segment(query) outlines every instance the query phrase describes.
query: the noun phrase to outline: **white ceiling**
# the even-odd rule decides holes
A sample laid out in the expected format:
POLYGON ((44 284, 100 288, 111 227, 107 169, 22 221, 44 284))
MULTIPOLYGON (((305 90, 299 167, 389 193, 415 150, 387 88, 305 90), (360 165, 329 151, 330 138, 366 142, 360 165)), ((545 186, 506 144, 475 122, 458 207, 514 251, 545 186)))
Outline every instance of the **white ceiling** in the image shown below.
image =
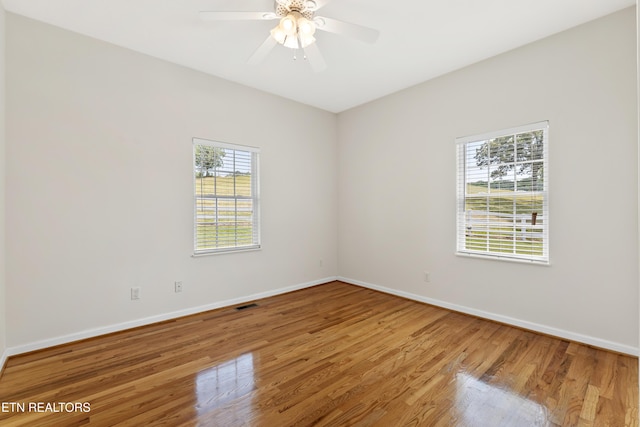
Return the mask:
POLYGON ((377 29, 381 32, 378 41, 372 45, 326 32, 316 33, 317 43, 329 67, 316 74, 304 60, 293 61, 291 50, 278 45, 261 65, 251 66, 246 61, 267 36, 278 21, 241 21, 205 22, 199 19, 198 11, 217 10, 273 11, 273 0, 2 0, 6 10, 83 34, 287 98, 333 112, 339 112, 594 19, 633 5, 634 0, 321 0, 326 4, 317 14, 377 29))

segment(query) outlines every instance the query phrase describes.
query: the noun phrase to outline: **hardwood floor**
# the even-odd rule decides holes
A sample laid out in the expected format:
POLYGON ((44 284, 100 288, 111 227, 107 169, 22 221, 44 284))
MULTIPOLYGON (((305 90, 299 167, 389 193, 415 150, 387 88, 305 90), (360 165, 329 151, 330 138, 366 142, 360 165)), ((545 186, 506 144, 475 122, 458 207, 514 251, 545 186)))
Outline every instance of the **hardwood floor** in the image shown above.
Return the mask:
POLYGON ((106 336, 10 358, 0 381, 0 425, 69 426, 89 424, 104 426, 189 425, 216 426, 470 426, 610 426, 638 426, 638 359, 514 328, 338 282, 333 283, 257 301, 258 306, 242 310, 222 309, 106 336))

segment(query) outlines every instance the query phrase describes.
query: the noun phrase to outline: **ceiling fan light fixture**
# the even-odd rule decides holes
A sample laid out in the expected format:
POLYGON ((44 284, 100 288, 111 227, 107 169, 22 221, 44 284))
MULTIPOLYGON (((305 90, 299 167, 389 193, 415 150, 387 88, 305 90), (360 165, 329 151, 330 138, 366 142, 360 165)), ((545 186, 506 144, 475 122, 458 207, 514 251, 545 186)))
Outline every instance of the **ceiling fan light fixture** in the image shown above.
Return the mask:
POLYGON ((286 47, 295 50, 299 48, 299 46, 298 41, 296 37, 286 37, 283 43, 281 44, 286 47))
POLYGON ((303 36, 312 36, 315 32, 316 28, 315 24, 311 21, 303 17, 300 17, 297 22, 298 28, 298 32, 303 36))
POLYGON ((296 11, 292 11, 282 18, 277 26, 271 30, 271 35, 279 44, 292 49, 304 48, 317 41, 313 36, 316 29, 316 25, 313 21, 308 19, 300 13, 296 11))
POLYGON ((279 26, 284 33, 288 36, 292 36, 296 34, 297 30, 297 21, 295 16, 292 13, 281 19, 279 26))
POLYGON ((310 35, 306 36, 302 36, 302 34, 299 38, 300 44, 303 49, 312 44, 317 40, 312 36, 310 35))
POLYGON ((284 44, 285 40, 286 40, 287 36, 284 32, 280 27, 281 26, 277 26, 271 30, 271 36, 280 44, 284 44))

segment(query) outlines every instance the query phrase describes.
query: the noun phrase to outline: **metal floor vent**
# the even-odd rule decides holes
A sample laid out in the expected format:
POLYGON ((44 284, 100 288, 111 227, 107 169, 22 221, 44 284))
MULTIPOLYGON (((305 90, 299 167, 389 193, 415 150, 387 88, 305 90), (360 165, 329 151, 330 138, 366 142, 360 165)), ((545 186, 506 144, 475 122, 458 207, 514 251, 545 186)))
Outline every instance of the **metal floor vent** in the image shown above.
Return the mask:
POLYGON ((236 307, 235 306, 235 310, 239 311, 244 310, 255 307, 259 306, 255 303, 251 303, 251 304, 244 305, 236 307))

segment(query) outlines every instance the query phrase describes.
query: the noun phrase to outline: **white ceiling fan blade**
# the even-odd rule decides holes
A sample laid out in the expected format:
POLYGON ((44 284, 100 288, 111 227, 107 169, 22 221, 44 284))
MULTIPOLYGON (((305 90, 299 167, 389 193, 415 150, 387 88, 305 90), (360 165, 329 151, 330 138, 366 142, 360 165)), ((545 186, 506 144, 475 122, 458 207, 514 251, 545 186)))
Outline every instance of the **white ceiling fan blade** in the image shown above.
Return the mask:
POLYGON ((277 44, 277 41, 271 36, 269 36, 256 50, 248 60, 248 64, 252 65, 256 65, 262 62, 271 51, 277 44))
POLYGON ((379 31, 374 29, 358 25, 337 20, 332 18, 320 17, 316 17, 314 20, 318 30, 320 30, 342 35, 348 36, 357 40, 372 44, 375 43, 379 36, 379 31))
POLYGON ((309 62, 312 68, 315 72, 319 72, 324 71, 327 67, 326 63, 316 44, 317 43, 313 43, 304 48, 304 51, 306 58, 309 62))
POLYGON ((309 10, 316 11, 320 9, 330 2, 332 0, 309 0, 305 2, 309 10))
POLYGON ((276 13, 270 12, 254 12, 232 11, 201 11, 199 14, 200 18, 205 21, 217 21, 240 20, 270 20, 277 19, 276 13))

